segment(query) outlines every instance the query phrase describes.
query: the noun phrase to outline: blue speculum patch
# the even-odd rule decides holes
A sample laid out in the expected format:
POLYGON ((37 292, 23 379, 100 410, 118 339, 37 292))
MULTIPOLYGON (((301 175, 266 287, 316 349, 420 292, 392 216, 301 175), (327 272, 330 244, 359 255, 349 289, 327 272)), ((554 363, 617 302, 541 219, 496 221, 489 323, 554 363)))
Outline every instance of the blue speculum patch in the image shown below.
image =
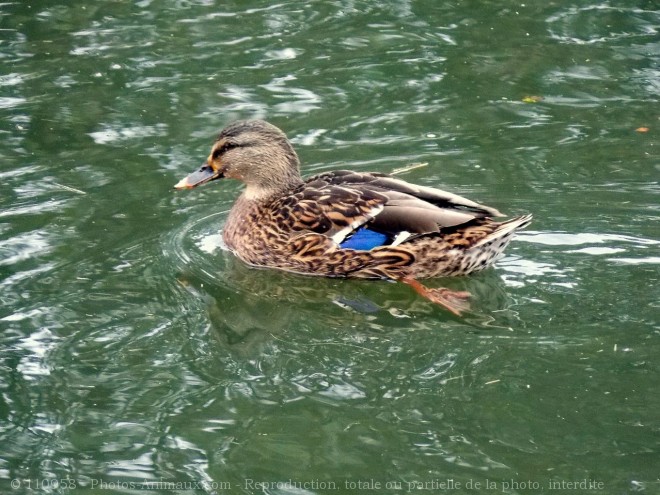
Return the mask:
POLYGON ((343 249, 370 250, 376 247, 386 244, 388 237, 387 235, 362 227, 354 232, 352 236, 342 242, 339 247, 343 249))

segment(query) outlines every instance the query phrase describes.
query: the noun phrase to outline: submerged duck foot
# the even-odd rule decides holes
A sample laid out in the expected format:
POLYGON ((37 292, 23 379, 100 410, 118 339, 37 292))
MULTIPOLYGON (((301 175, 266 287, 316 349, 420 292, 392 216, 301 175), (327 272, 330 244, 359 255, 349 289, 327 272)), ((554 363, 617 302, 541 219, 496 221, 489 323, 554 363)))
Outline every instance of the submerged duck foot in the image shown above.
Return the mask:
POLYGON ((461 316, 462 312, 469 311, 470 307, 469 302, 466 300, 471 297, 471 293, 464 291, 455 291, 445 288, 431 288, 427 287, 415 279, 406 277, 399 280, 411 287, 419 294, 430 301, 442 306, 455 315, 461 316))

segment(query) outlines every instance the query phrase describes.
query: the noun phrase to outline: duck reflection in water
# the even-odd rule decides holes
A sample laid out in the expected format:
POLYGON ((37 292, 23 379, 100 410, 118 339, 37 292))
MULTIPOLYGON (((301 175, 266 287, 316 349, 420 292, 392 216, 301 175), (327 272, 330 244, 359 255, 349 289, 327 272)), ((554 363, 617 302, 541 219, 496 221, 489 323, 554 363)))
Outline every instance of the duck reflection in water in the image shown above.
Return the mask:
MULTIPOLYGON (((438 307, 429 304, 401 285, 392 283, 375 284, 365 281, 302 277, 284 272, 252 269, 230 258, 224 268, 222 281, 210 280, 206 276, 189 272, 179 275, 179 282, 198 299, 205 301, 212 332, 224 345, 241 354, 253 355, 274 339, 285 338, 290 332, 313 331, 317 337, 321 335, 318 330, 353 333, 357 331, 377 335, 398 331, 436 329, 447 323, 447 317, 439 319, 438 307)), ((457 289, 468 290, 479 298, 480 312, 473 312, 461 321, 469 326, 472 331, 492 326, 492 312, 502 310, 511 304, 502 280, 495 272, 488 272, 475 277, 444 280, 457 289)), ((216 256, 230 256, 221 252, 216 256)))

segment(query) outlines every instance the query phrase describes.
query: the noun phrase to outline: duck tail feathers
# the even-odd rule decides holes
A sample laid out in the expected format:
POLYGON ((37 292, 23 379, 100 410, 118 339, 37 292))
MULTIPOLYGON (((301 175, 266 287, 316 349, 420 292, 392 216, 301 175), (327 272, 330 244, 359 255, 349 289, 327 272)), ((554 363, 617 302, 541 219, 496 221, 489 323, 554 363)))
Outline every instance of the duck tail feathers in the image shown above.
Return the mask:
POLYGON ((510 236, 513 233, 526 227, 531 223, 533 216, 532 214, 526 214, 501 223, 493 232, 486 236, 473 246, 473 248, 492 242, 495 240, 510 236))

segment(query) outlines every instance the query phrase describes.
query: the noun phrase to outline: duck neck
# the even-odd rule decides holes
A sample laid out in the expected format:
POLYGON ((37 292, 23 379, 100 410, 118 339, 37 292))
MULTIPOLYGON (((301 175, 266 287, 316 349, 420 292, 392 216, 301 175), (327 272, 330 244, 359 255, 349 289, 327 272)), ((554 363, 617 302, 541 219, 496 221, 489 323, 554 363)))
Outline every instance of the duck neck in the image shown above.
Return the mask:
POLYGON ((247 200, 263 202, 273 198, 281 196, 294 189, 303 183, 299 170, 299 163, 296 155, 294 154, 287 167, 283 167, 275 174, 268 176, 261 176, 247 184, 247 186, 242 196, 247 200))

